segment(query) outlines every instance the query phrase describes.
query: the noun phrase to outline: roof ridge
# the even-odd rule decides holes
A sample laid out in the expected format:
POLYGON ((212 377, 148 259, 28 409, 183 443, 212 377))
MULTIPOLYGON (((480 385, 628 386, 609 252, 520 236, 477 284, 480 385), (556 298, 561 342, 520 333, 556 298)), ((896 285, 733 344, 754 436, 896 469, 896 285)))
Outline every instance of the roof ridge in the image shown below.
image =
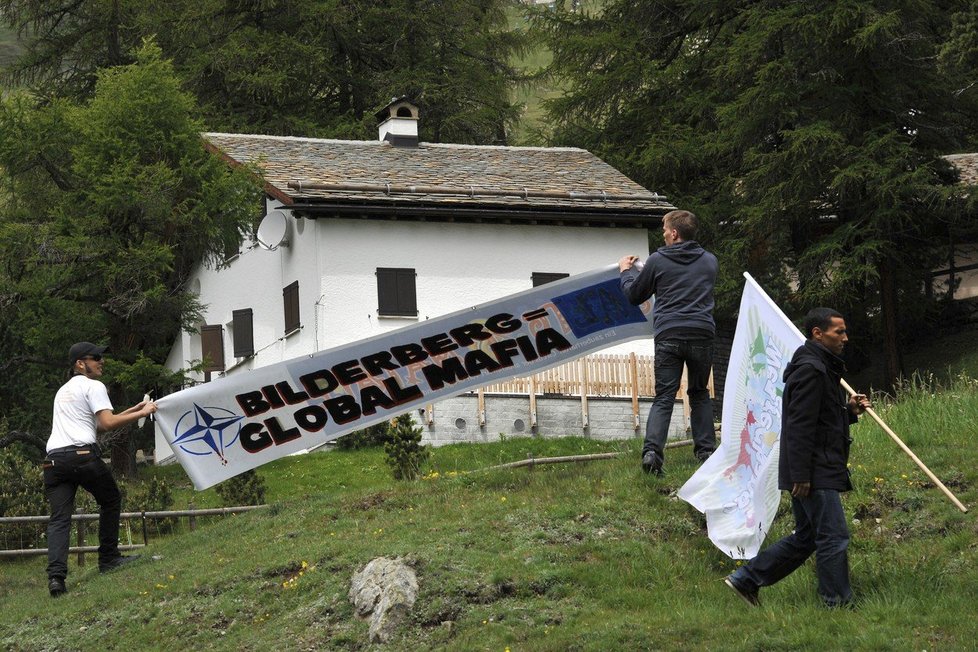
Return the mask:
POLYGON ((380 141, 364 141, 356 140, 328 139, 293 136, 280 136, 261 134, 245 134, 226 132, 203 132, 201 136, 208 137, 226 137, 244 139, 282 140, 300 142, 346 143, 353 144, 380 144, 380 141))
MULTIPOLYGON (((245 134, 226 132, 202 132, 203 137, 226 137, 240 139, 248 138, 252 139, 275 140, 298 142, 342 144, 373 146, 386 146, 387 142, 376 140, 354 140, 319 138, 292 136, 280 136, 261 134, 245 134)), ((476 149, 498 149, 528 151, 571 151, 584 152, 594 156, 590 151, 577 147, 565 147, 493 145, 480 145, 457 143, 436 143, 423 141, 418 144, 425 147, 438 148, 476 149)))

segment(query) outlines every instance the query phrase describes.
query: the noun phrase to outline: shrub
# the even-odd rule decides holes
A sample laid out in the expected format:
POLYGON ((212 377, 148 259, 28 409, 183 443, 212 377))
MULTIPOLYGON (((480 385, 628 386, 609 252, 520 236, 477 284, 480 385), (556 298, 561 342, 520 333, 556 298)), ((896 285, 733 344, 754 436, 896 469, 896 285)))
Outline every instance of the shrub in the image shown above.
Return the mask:
POLYGON ((387 455, 387 463, 391 466, 394 478, 400 480, 415 480, 421 476, 421 468, 430 456, 430 450, 420 444, 423 432, 421 427, 415 425, 410 414, 404 414, 394 419, 394 425, 389 438, 385 445, 385 451, 387 455))
MULTIPOLYGON (((148 480, 140 482, 119 483, 123 496, 122 511, 144 511, 149 512, 169 510, 174 503, 173 491, 170 485, 164 478, 153 477, 148 480)), ((173 531, 178 519, 169 517, 152 519, 153 527, 160 533, 173 531)))
POLYGON ((124 495, 123 502, 123 511, 166 511, 173 505, 174 501, 172 489, 165 479, 156 477, 145 481, 134 483, 119 484, 124 495))
POLYGON ((216 486, 216 491, 221 498, 224 506, 260 505, 264 504, 266 487, 263 478, 252 469, 228 479, 216 486))
MULTIPOLYGON (((16 445, 0 449, 0 516, 25 516, 44 515, 49 512, 44 492, 43 474, 41 466, 30 460, 16 445)), ((8 542, 4 547, 17 547, 24 548, 45 546, 42 540, 45 529, 44 524, 27 523, 12 525, 4 525, 2 533, 4 539, 8 542)))

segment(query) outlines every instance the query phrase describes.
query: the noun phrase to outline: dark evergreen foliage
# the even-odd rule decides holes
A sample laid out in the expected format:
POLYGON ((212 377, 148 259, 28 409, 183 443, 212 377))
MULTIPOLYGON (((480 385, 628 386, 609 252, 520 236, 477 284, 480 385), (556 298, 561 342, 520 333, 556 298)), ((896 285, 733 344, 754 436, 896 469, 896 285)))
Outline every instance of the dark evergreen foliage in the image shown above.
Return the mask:
POLYGON ((549 73, 566 83, 567 93, 550 103, 554 143, 587 147, 651 189, 663 192, 677 205, 698 212, 708 224, 702 240, 721 254, 720 307, 727 316, 735 309, 744 270, 751 272, 795 316, 815 305, 830 304, 846 312, 861 339, 871 335, 886 348, 888 380, 899 372, 899 342, 916 334, 928 310, 923 290, 950 234, 970 219, 960 208, 955 174, 941 156, 975 147, 977 89, 974 85, 975 13, 972 3, 931 1, 781 2, 646 1, 616 0, 594 11, 540 11, 535 25, 555 54, 549 73))
MULTIPOLYGON (((238 242, 259 212, 260 187, 255 176, 246 170, 233 170, 203 148, 193 97, 181 91, 176 76, 155 45, 148 43, 139 50, 136 63, 100 71, 94 97, 87 101, 56 100, 38 107, 34 99, 15 93, 0 104, 0 218, 0 372, 0 405, 12 429, 47 437, 51 416, 51 400, 58 386, 67 379, 69 345, 82 339, 110 345, 105 377, 115 406, 123 408, 138 402, 146 390, 179 387, 183 375, 168 372, 161 363, 180 328, 195 328, 201 307, 183 285, 197 261, 219 262, 227 242, 238 242)), ((113 451, 135 452, 134 437, 123 437, 113 451)))
POLYGON ((505 0, 274 0, 268 1, 182 0, 54 0, 0 0, 0 15, 20 31, 26 50, 7 78, 31 85, 45 96, 81 99, 92 96, 98 69, 134 62, 134 51, 143 38, 154 37, 200 105, 208 130, 362 139, 376 136, 373 113, 395 96, 408 95, 423 106, 422 139, 436 142, 505 143, 507 130, 518 117, 519 107, 511 100, 513 83, 521 77, 509 60, 526 46, 525 36, 508 28, 505 0))
POLYGON ((367 448, 383 446, 390 438, 392 429, 388 422, 383 422, 363 429, 354 431, 335 440, 337 448, 344 450, 356 450, 367 448))

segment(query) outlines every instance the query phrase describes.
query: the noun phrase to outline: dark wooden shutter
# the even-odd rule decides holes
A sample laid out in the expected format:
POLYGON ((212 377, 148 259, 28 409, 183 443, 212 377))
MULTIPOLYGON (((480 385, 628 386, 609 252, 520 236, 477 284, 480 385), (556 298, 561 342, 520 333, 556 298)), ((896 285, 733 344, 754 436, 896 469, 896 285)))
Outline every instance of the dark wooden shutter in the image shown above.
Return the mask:
POLYGON ((414 268, 377 268, 378 306, 378 314, 389 316, 407 316, 414 317, 418 315, 416 293, 416 273, 414 268))
POLYGON ((299 306, 299 289, 298 280, 283 289, 285 325, 285 333, 290 333, 300 327, 299 306))
POLYGON ((202 355, 204 364, 203 371, 208 372, 224 371, 225 365, 223 339, 223 326, 219 325, 205 325, 201 327, 201 335, 202 355))
POLYGON ((232 311, 232 316, 233 344, 234 356, 238 358, 254 356, 253 319, 253 312, 251 308, 232 311))
POLYGON ((556 273, 534 272, 531 275, 532 286, 535 287, 569 277, 569 273, 556 273))
POLYGON ((233 241, 224 242, 224 261, 226 262, 240 255, 240 239, 236 239, 233 241))

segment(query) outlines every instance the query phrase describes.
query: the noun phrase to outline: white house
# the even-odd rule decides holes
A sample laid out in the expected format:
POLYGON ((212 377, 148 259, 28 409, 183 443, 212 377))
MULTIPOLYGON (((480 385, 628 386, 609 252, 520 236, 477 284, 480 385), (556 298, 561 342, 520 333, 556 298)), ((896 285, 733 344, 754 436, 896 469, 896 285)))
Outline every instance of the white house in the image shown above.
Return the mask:
MULTIPOLYGON (((351 141, 218 133, 203 134, 207 147, 233 165, 259 165, 265 179, 266 212, 254 242, 245 242, 220 270, 200 266, 190 283, 206 308, 199 334, 180 334, 173 346, 166 365, 175 370, 205 359, 207 371, 200 382, 222 375, 247 373, 251 369, 362 339, 516 292, 562 277, 614 263, 624 254, 648 255, 648 229, 659 230, 662 215, 674 208, 664 198, 640 186, 587 151, 575 148, 477 146, 418 142, 418 108, 401 98, 378 112, 380 138, 376 141, 351 141)), ((160 462, 173 454, 158 433, 155 456, 160 462)), ((651 353, 651 340, 628 345, 626 350, 651 353)))
MULTIPOLYGON (((967 240, 963 241, 957 240, 951 237, 947 254, 947 266, 934 272, 933 290, 941 294, 947 294, 950 288, 952 299, 978 301, 978 243, 967 240)), ((978 153, 968 153, 944 156, 958 171, 961 184, 968 187, 978 186, 978 153)))

